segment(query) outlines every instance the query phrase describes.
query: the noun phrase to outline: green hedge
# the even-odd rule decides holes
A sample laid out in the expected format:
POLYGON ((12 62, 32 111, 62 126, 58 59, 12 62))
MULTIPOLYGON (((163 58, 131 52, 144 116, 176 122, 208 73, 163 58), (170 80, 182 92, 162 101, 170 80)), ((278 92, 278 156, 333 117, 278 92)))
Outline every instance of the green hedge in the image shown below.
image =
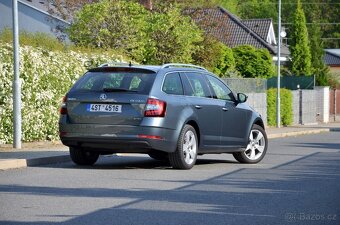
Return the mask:
POLYGON ((257 49, 250 45, 243 45, 233 48, 233 54, 235 59, 236 67, 237 71, 244 77, 249 78, 268 78, 272 77, 275 73, 274 71, 274 67, 272 63, 272 57, 267 49, 257 49))
MULTIPOLYGON (((64 52, 56 51, 47 51, 41 48, 35 48, 28 46, 24 46, 20 48, 20 78, 22 86, 22 138, 24 142, 43 140, 54 140, 58 138, 58 120, 59 116, 58 109, 62 98, 66 93, 74 82, 86 71, 85 62, 90 61, 95 65, 105 61, 123 60, 123 56, 111 55, 104 52, 101 54, 86 54, 73 51, 64 52)), ((13 105, 12 95, 13 69, 13 55, 12 44, 0 42, 0 124, 0 143, 12 143, 13 139, 13 105)))
MULTIPOLYGON (((280 103, 281 125, 288 126, 286 125, 291 125, 293 121, 292 102, 292 94, 290 90, 281 88, 280 91, 280 103)), ((268 121, 267 121, 269 126, 276 126, 276 103, 277 89, 272 88, 267 91, 267 115, 268 121)))

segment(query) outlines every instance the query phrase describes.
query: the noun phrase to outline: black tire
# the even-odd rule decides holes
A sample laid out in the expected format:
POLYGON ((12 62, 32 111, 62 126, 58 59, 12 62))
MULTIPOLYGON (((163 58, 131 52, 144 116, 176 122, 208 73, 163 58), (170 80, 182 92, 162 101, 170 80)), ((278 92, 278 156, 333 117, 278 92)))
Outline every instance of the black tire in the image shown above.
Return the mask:
POLYGON ((240 163, 255 164, 261 161, 264 157, 267 151, 268 145, 268 139, 265 131, 261 126, 254 124, 251 130, 251 134, 249 136, 249 142, 245 151, 233 153, 234 158, 240 163), (259 140, 254 140, 255 139, 260 136, 256 136, 254 135, 259 135, 259 133, 261 133, 263 137, 259 140), (251 157, 251 151, 254 151, 254 157, 251 157), (253 141, 252 139, 251 141, 251 137, 253 137, 253 141), (260 150, 261 148, 262 152, 261 154, 260 150), (255 150, 252 150, 252 146, 253 148, 255 150))
POLYGON ((167 161, 169 160, 168 153, 159 151, 154 151, 147 154, 152 158, 156 160, 163 161, 167 161))
POLYGON ((70 156, 71 158, 74 163, 78 165, 91 165, 95 164, 99 157, 99 154, 97 153, 86 151, 80 148, 71 147, 69 148, 70 156))
POLYGON ((198 140, 197 135, 195 130, 192 126, 188 125, 185 125, 182 130, 179 136, 179 138, 177 144, 177 148, 175 152, 171 153, 169 153, 169 160, 172 167, 176 169, 191 169, 195 164, 197 158, 198 144, 198 140), (193 149, 189 151, 192 154, 185 153, 184 144, 187 140, 185 140, 186 135, 191 138, 190 140, 191 145, 192 143, 192 147, 188 147, 187 149, 193 149), (186 160, 186 156, 190 157, 186 160))

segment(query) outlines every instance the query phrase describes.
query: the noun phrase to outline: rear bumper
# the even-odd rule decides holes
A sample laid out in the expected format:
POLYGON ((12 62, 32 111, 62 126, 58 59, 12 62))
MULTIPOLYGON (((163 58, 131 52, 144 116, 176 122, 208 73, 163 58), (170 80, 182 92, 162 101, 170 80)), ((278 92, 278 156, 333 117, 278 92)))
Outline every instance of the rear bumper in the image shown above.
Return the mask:
POLYGON ((64 145, 72 147, 79 147, 89 149, 92 151, 96 151, 106 153, 122 153, 126 152, 133 153, 146 153, 153 150, 157 150, 167 152, 174 152, 177 144, 177 134, 176 130, 154 127, 129 126, 113 125, 103 125, 81 124, 60 124, 60 139, 64 145), (160 137, 160 139, 139 138, 141 137, 138 135, 147 135, 160 137))
POLYGON ((98 138, 86 138, 66 137, 59 137, 64 145, 72 147, 80 147, 86 149, 91 149, 92 151, 116 153, 120 152, 120 153, 124 152, 129 153, 146 153, 154 149, 148 141, 136 140, 120 140, 116 139, 98 138))

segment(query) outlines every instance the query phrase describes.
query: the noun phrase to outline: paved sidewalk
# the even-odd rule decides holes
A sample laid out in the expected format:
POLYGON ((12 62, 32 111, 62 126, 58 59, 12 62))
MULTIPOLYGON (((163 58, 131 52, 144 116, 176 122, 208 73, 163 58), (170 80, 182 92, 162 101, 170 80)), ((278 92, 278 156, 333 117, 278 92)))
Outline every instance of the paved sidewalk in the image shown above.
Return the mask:
MULTIPOLYGON (((0 170, 14 169, 18 168, 22 168, 32 166, 65 162, 70 160, 67 147, 62 145, 61 142, 36 142, 34 143, 24 143, 22 149, 20 150, 13 149, 11 145, 0 145, 0 170)), ((291 136, 296 136, 300 135, 311 134, 334 131, 340 131, 340 123, 330 123, 326 124, 310 125, 298 126, 294 126, 278 128, 266 128, 267 134, 269 139, 286 137, 291 136)))
POLYGON ((35 166, 70 161, 70 158, 68 154, 68 148, 60 143, 62 142, 36 142, 32 143, 24 143, 21 150, 12 149, 12 145, 0 145, 0 170, 14 169, 18 168, 22 168, 30 166, 35 166))

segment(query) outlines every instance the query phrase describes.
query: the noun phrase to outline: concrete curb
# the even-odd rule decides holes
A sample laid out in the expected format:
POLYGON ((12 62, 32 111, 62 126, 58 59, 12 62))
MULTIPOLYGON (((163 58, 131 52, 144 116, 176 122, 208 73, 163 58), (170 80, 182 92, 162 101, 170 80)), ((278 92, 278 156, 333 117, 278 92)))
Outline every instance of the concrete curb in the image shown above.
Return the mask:
POLYGON ((0 170, 16 169, 21 168, 31 167, 49 164, 67 162, 71 160, 69 155, 61 155, 57 156, 54 156, 38 158, 26 159, 16 159, 0 160, 0 170))
POLYGON ((316 134, 325 132, 329 132, 333 129, 325 128, 321 128, 323 129, 306 130, 302 131, 295 131, 283 133, 274 134, 270 134, 268 135, 268 139, 273 139, 277 138, 290 137, 302 135, 312 134, 316 134))

